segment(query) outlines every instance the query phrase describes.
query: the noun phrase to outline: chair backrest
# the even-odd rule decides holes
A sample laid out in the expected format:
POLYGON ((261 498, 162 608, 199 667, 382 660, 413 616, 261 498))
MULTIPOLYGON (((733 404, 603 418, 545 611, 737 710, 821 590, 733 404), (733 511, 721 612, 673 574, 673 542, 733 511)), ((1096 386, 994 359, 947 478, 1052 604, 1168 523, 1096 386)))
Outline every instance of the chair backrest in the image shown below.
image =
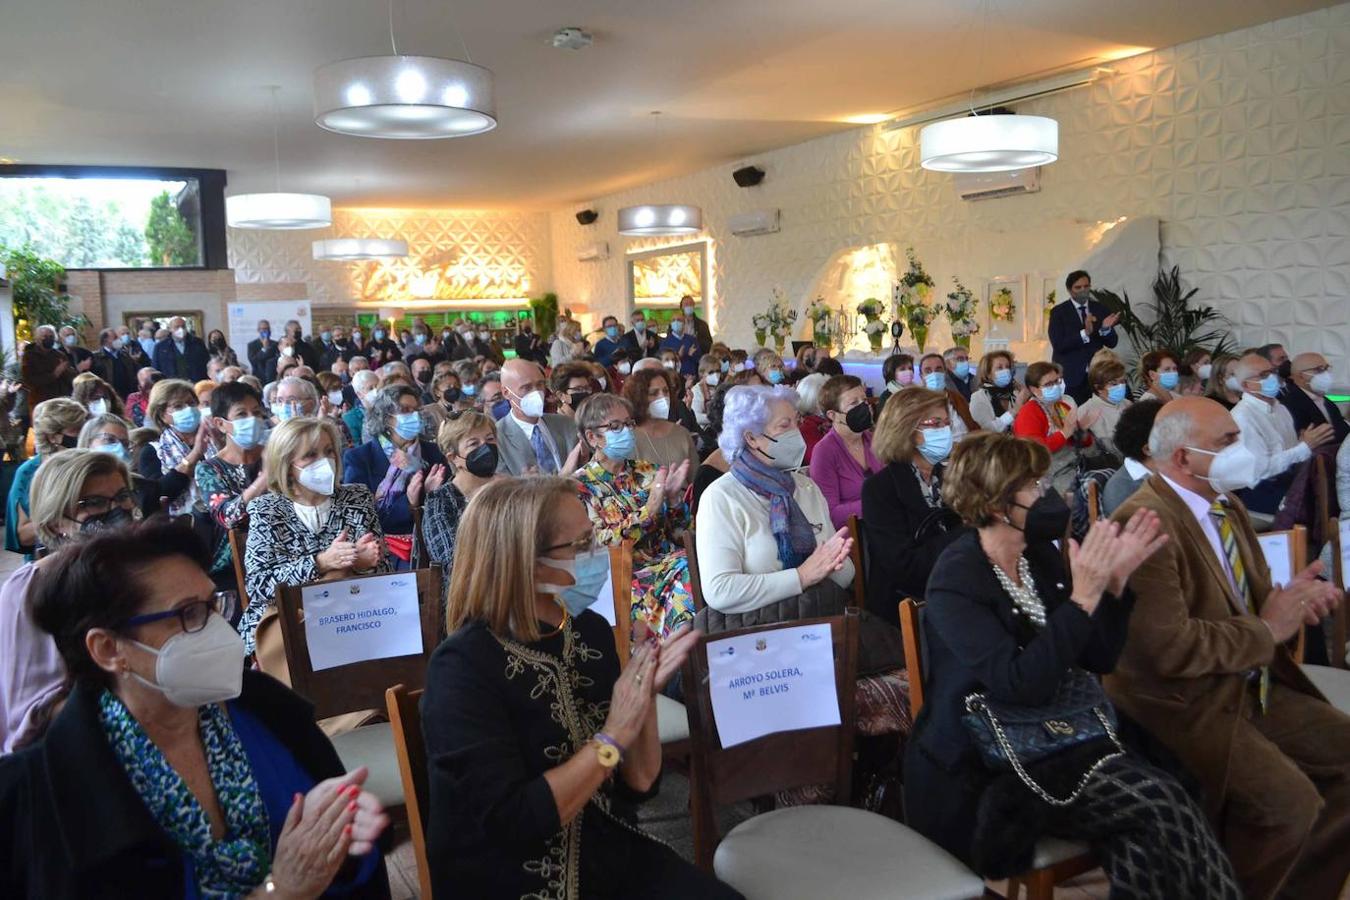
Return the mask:
POLYGON ((386 689, 386 703, 402 784, 408 823, 412 839, 422 898, 430 900, 432 894, 425 836, 425 815, 429 810, 429 786, 427 762, 419 705, 423 689, 410 691, 402 683, 386 689))
POLYGON ((899 619, 901 627, 909 687, 910 711, 912 719, 917 717, 925 701, 925 687, 923 679, 923 658, 921 622, 921 612, 924 601, 906 597, 899 604, 899 619))
POLYGON ((608 548, 610 557, 610 571, 614 617, 614 634, 616 649, 621 663, 628 660, 631 654, 631 649, 633 622, 632 616, 633 596, 632 588, 633 544, 632 540, 626 540, 617 545, 612 545, 608 548))
POLYGON ((852 588, 852 606, 860 609, 865 607, 866 603, 865 582, 866 562, 863 531, 864 527, 862 519, 855 515, 850 515, 848 522, 848 529, 852 540, 851 559, 855 572, 852 588))
MULTIPOLYGON (((416 578, 423 647, 421 654, 370 660, 314 671, 304 624, 303 586, 279 585, 276 601, 292 688, 314 705, 316 719, 380 707, 390 686, 402 683, 415 690, 424 686, 428 658, 438 644, 442 626, 441 582, 442 574, 439 566, 405 573, 416 578)), ((328 584, 341 585, 381 576, 364 576, 328 584)))
POLYGON ((1341 602, 1333 612, 1330 628, 1330 664, 1337 668, 1348 668, 1346 647, 1347 641, 1347 619, 1350 613, 1347 609, 1347 578, 1350 574, 1347 570, 1345 553, 1347 542, 1341 530, 1342 523, 1346 525, 1347 533, 1350 533, 1350 519, 1343 522, 1334 518, 1327 520, 1326 532, 1331 549, 1332 567, 1332 581, 1342 592, 1341 602))
POLYGON ((1086 487, 1086 496, 1088 513, 1090 521, 1095 521, 1100 518, 1099 488, 1096 479, 1088 479, 1086 487))
POLYGON ((228 530, 228 541, 231 553, 233 568, 237 585, 237 592, 240 610, 247 609, 249 604, 246 592, 246 577, 244 565, 246 543, 247 539, 247 529, 236 527, 228 530))
POLYGON ((682 542, 686 552, 687 562, 691 585, 691 592, 694 603, 695 611, 702 610, 706 606, 701 588, 701 581, 697 559, 695 535, 693 529, 688 529, 683 533, 682 542))
MULTIPOLYGON (((1291 529, 1280 531, 1271 531, 1258 534, 1258 542, 1270 571, 1273 584, 1287 583, 1292 577, 1308 565, 1308 531, 1305 525, 1296 525, 1291 529)), ((1302 663, 1305 649, 1305 628, 1300 628, 1295 646, 1292 653, 1296 662, 1302 663)))
POLYGON ((855 694, 860 616, 852 610, 842 616, 795 621, 702 637, 685 662, 684 679, 691 740, 691 811, 694 822, 695 863, 709 870, 717 840, 716 807, 805 785, 831 784, 841 806, 850 797, 855 720, 855 694), (712 709, 707 651, 709 641, 784 628, 829 623, 834 657, 834 674, 840 718, 840 725, 776 733, 723 749, 712 709))
POLYGON ((412 518, 413 524, 411 558, 413 568, 425 568, 430 567, 432 563, 428 555, 423 534, 423 511, 422 506, 412 508, 412 518))

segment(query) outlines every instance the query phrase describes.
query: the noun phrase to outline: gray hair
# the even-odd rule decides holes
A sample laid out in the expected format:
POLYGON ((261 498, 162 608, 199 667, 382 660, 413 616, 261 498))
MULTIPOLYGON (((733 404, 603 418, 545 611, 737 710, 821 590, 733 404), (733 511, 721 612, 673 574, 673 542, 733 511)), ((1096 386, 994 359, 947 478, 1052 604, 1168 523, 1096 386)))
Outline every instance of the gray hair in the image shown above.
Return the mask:
POLYGON ((819 404, 819 395, 821 388, 830 376, 823 373, 812 373, 801 379, 795 386, 798 395, 797 410, 804 415, 818 415, 822 413, 819 404))
POLYGON ((1160 464, 1169 459, 1175 451, 1193 444, 1194 418, 1187 412, 1168 411, 1155 419, 1147 444, 1150 457, 1160 464))
POLYGON ((363 429, 363 440, 370 441, 389 434, 388 419, 400 413, 399 399, 404 396, 411 396, 420 402, 420 395, 416 390, 403 384, 391 384, 369 395, 363 429))
POLYGON ((306 399, 317 403, 319 399, 319 394, 313 383, 304 378, 292 376, 285 376, 276 383, 276 392, 279 393, 282 387, 286 387, 299 388, 306 397, 306 399))
POLYGON ((377 373, 368 369, 358 371, 352 378, 351 383, 353 390, 364 395, 369 393, 379 383, 380 377, 377 373))
POLYGON ((644 369, 649 368, 660 370, 665 369, 661 361, 654 357, 645 357, 632 364, 631 372, 635 373, 644 369))
POLYGON ((576 423, 579 432, 584 439, 586 432, 599 430, 610 419, 614 409, 623 409, 625 419, 633 418, 634 412, 631 404, 621 396, 605 393, 596 393, 585 399, 576 411, 576 423))
POLYGON ((88 419, 82 428, 78 440, 78 449, 89 449, 94 439, 105 426, 111 425, 123 428, 129 435, 134 426, 121 417, 111 413, 105 413, 88 419))
POLYGON ((40 340, 40 336, 45 332, 50 332, 54 338, 57 332, 55 327, 50 325, 40 325, 33 331, 34 338, 40 340))
POLYGON ((781 386, 772 387, 740 385, 731 389, 726 395, 723 414, 723 428, 718 438, 718 445, 728 462, 733 461, 745 446, 746 433, 762 434, 769 421, 769 408, 774 402, 784 401, 796 408, 799 396, 792 388, 781 386))

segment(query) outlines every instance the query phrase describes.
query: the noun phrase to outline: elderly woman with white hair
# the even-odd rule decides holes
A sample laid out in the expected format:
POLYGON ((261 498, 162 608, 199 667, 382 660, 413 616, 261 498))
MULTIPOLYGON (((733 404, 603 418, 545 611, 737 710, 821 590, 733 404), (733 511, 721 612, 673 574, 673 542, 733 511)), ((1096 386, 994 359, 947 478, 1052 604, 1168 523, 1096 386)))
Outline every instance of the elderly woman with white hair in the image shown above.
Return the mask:
POLYGON ((799 428, 805 441, 806 449, 803 465, 809 467, 815 446, 830 432, 832 427, 827 417, 823 415, 820 403, 820 390, 830 376, 823 373, 812 372, 799 380, 794 386, 798 396, 797 409, 801 416, 799 428))
POLYGON ((54 398, 38 405, 33 412, 34 446, 37 454, 19 466, 14 475, 7 499, 5 527, 7 551, 24 553, 27 560, 32 561, 37 529, 30 517, 31 486, 39 467, 56 454, 76 446, 81 429, 88 416, 86 408, 70 398, 54 398))

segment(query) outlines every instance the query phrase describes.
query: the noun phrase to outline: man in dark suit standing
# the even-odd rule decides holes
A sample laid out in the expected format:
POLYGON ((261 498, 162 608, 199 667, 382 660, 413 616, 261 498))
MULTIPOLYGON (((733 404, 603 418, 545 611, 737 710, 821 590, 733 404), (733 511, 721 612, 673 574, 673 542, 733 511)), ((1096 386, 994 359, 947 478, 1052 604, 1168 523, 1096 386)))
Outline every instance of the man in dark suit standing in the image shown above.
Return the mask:
POLYGON ((1053 352, 1052 360, 1061 366, 1067 393, 1082 405, 1091 395, 1091 386, 1087 378, 1087 370, 1091 359, 1101 348, 1115 348, 1119 339, 1113 328, 1120 317, 1091 297, 1091 277, 1086 271, 1076 270, 1065 279, 1071 298, 1052 309, 1048 330, 1053 352))
POLYGON ((707 322, 696 315, 696 305, 694 299, 687 295, 681 298, 681 310, 686 319, 691 323, 690 333, 695 338, 700 356, 709 352, 712 344, 712 336, 707 322))
POLYGON ((266 320, 259 320, 258 325, 258 338, 250 341, 247 347, 247 355, 251 373, 263 380, 269 362, 274 366, 279 352, 278 345, 272 338, 270 322, 266 320))
POLYGON ((111 385, 119 397, 125 398, 137 389, 136 369, 130 357, 120 342, 120 337, 115 329, 106 328, 99 334, 100 348, 91 361, 91 370, 106 382, 111 385))
POLYGON ((622 349, 626 350, 630 361, 635 362, 646 357, 656 357, 659 353, 660 337, 646 324, 645 315, 639 310, 635 310, 631 316, 632 329, 623 336, 622 349))
POLYGON ((541 339, 534 331, 531 319, 522 319, 519 323, 520 330, 514 340, 514 348, 517 358, 531 361, 543 366, 548 364, 547 356, 541 339))
POLYGON ((1293 420, 1295 432, 1301 434, 1308 427, 1325 424, 1331 425, 1334 431, 1334 444, 1339 446, 1350 432, 1350 428, 1336 404, 1327 399, 1326 395, 1333 386, 1332 370, 1323 355, 1315 353, 1300 353, 1292 359, 1289 379, 1279 399, 1289 411, 1293 420))
POLYGON ((210 354, 204 342, 194 334, 187 331, 185 320, 181 317, 175 317, 168 322, 169 336, 155 344, 154 367, 168 378, 179 378, 194 382, 206 379, 210 354))

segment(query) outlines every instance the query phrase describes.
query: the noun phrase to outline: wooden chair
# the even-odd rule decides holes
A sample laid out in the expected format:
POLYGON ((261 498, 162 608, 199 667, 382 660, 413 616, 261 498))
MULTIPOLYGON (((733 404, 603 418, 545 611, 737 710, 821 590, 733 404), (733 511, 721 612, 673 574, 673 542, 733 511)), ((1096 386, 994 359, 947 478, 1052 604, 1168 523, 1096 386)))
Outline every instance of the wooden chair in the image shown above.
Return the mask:
MULTIPOLYGON (((313 669, 304 625, 303 586, 279 586, 276 601, 292 688, 314 705, 316 719, 386 707, 386 689, 401 683, 416 691, 424 686, 428 658, 438 643, 441 629, 441 569, 436 567, 403 573, 416 579, 421 622, 422 652, 412 655, 364 661, 317 671, 313 669)), ((369 724, 331 737, 332 742, 348 771, 365 764, 371 770, 365 786, 397 817, 401 817, 405 798, 397 764, 390 723, 369 724)), ((365 576, 326 584, 338 586, 383 576, 365 576)))
MULTIPOLYGON (((1276 572, 1287 571, 1290 576, 1296 574, 1308 565, 1308 529, 1302 525, 1295 525, 1292 529, 1280 531, 1268 531, 1258 535, 1258 542, 1264 554, 1274 581, 1276 572)), ((1301 664, 1305 655, 1306 639, 1306 628, 1300 628, 1291 651, 1295 661, 1301 664)))
POLYGON ((429 568, 432 564, 427 551, 423 531, 423 508, 419 506, 412 509, 413 528, 412 537, 411 561, 413 568, 429 568))
POLYGON ((866 575, 866 559, 862 521, 857 515, 850 515, 848 522, 848 528, 852 542, 851 558, 855 571, 852 589, 853 597, 851 606, 861 609, 866 607, 865 579, 866 575))
POLYGON ((1101 517, 1100 512, 1099 489, 1096 479, 1087 479, 1086 496, 1087 508, 1090 522, 1094 522, 1101 517))
POLYGON ((701 581, 697 559, 695 535, 692 529, 685 531, 682 540, 686 552, 692 592, 696 612, 706 606, 701 588, 701 581))
POLYGON ((431 900, 432 895, 425 836, 426 821, 425 816, 429 808, 428 769, 421 722, 419 702, 424 690, 410 691, 401 683, 386 690, 386 704, 404 794, 407 819, 414 851, 422 900, 431 900))
POLYGON ((1345 569, 1344 546, 1340 530, 1340 521, 1334 518, 1328 518, 1326 532, 1331 549, 1332 567, 1332 581, 1342 592, 1342 601, 1333 614, 1328 632, 1330 666, 1345 669, 1350 667, 1347 657, 1347 619, 1350 614, 1346 607, 1350 597, 1347 593, 1347 579, 1350 575, 1345 569))
MULTIPOLYGON (((1086 845, 1053 837, 1044 837, 1037 841, 1031 870, 1008 880, 1008 900, 1016 900, 1025 888, 1027 900, 1053 900, 1055 885, 1094 869, 1097 865, 1086 845)), ((923 601, 906 598, 899 603, 899 611, 909 684, 911 715, 917 718, 924 701, 922 622, 923 601)))
POLYGON ((982 880, 949 854, 912 830, 884 816, 842 805, 795 806, 763 813, 739 824, 718 842, 715 808, 805 785, 830 784, 837 798, 850 797, 855 719, 854 697, 858 648, 859 615, 851 611, 845 616, 808 620, 705 637, 691 653, 685 668, 693 746, 691 797, 696 863, 741 892, 749 900, 812 900, 832 896, 979 897, 985 890, 982 880), (841 720, 839 725, 773 734, 723 749, 708 687, 708 645, 725 638, 822 623, 831 625, 835 687, 841 720))
POLYGON ((247 528, 236 527, 228 530, 228 541, 231 553, 233 568, 237 585, 237 592, 239 607, 241 611, 248 608, 249 604, 246 591, 246 577, 244 563, 247 534, 247 528))

